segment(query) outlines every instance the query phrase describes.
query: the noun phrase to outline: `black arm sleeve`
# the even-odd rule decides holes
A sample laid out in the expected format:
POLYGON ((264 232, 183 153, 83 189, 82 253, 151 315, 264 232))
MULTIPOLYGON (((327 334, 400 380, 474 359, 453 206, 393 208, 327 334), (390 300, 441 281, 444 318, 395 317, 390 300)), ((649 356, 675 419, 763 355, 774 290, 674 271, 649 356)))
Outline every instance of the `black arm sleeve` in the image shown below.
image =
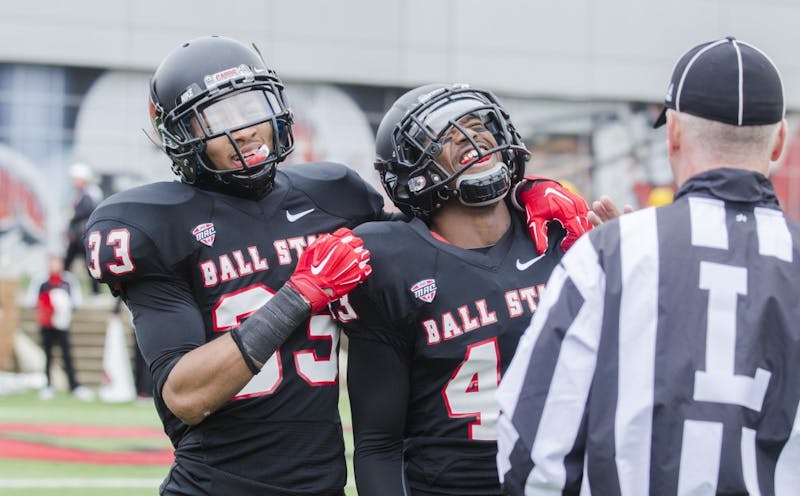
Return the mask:
POLYGON ((162 387, 175 363, 185 354, 206 342, 205 328, 201 313, 186 282, 174 279, 147 279, 125 283, 123 297, 132 314, 137 341, 154 380, 155 390, 160 400, 162 387))
POLYGON ((407 361, 398 349, 386 343, 368 339, 351 339, 349 345, 347 378, 352 414, 355 444, 354 463, 357 490, 361 496, 403 496, 405 482, 403 462, 403 440, 409 390, 409 373, 407 361))

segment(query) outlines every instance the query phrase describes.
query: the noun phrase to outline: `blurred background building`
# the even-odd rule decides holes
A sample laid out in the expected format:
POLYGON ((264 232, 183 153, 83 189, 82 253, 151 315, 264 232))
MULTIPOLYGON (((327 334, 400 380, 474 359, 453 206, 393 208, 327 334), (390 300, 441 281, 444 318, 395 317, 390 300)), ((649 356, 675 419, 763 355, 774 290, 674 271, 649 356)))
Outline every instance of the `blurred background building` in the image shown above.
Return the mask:
MULTIPOLYGON (((661 103, 675 59, 693 44, 728 35, 754 43, 770 54, 783 73, 791 126, 800 107, 800 60, 795 56, 800 36, 794 24, 800 17, 800 4, 789 0, 676 0, 656 3, 631 0, 548 2, 537 0, 306 0, 294 2, 259 0, 172 2, 149 0, 72 0, 34 0, 0 4, 0 279, 19 276, 47 249, 60 250, 71 190, 67 175, 70 164, 80 160, 95 168, 105 194, 143 182, 173 178, 166 157, 150 143, 142 130, 149 128, 146 106, 148 77, 163 56, 182 41, 206 34, 221 34, 256 43, 285 82, 297 119, 298 148, 292 160, 342 160, 377 182, 372 166, 374 131, 386 107, 407 88, 428 82, 465 82, 493 89, 505 102, 533 155, 528 171, 566 180, 590 200, 603 194, 638 207, 670 201, 671 177, 666 161, 664 131, 649 127, 661 103)), ((783 205, 792 217, 800 219, 800 156, 796 126, 792 126, 788 150, 773 171, 783 205)))

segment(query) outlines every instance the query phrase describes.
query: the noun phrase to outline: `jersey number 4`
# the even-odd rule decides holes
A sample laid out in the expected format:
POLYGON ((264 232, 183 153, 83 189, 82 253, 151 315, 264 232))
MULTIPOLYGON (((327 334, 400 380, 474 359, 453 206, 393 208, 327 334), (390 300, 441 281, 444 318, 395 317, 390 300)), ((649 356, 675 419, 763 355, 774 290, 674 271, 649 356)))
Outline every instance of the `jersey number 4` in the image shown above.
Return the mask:
POLYGON ((501 376, 499 348, 496 337, 485 340, 467 346, 465 360, 458 366, 443 389, 442 394, 450 418, 475 418, 476 420, 469 424, 469 439, 482 440, 497 440, 497 422, 500 412, 495 400, 495 395, 501 376))

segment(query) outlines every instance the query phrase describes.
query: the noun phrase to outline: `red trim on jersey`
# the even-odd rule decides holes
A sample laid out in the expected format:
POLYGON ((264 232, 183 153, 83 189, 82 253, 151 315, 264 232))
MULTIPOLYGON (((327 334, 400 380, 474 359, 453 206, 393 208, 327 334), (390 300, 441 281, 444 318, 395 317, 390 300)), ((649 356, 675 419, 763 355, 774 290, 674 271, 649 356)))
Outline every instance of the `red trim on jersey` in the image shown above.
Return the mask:
POLYGON ((430 231, 431 235, 436 239, 442 242, 449 244, 451 244, 450 242, 439 234, 434 231, 430 231))

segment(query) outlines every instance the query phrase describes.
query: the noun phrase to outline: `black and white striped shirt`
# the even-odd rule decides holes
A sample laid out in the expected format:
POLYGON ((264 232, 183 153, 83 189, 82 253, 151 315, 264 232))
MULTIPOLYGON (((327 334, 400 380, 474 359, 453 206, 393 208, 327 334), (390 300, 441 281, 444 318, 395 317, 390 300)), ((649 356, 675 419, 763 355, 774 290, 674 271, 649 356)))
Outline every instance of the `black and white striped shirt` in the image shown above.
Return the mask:
POLYGON ((680 188, 672 205, 625 215, 579 239, 552 275, 541 303, 501 384, 497 397, 501 406, 498 470, 510 494, 541 495, 571 494, 612 496, 748 494, 753 495, 800 495, 800 291, 800 226, 783 216, 769 182, 763 175, 735 169, 718 169, 695 176, 680 188))

